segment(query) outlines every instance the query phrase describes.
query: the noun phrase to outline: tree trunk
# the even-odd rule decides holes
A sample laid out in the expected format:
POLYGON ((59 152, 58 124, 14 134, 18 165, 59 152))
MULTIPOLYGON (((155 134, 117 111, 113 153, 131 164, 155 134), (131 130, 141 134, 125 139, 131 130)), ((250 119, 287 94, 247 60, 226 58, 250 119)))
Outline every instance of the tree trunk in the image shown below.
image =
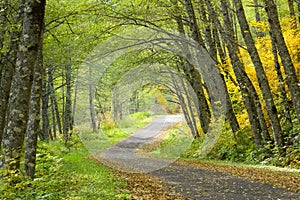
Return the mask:
MULTIPOLYGON (((257 119, 259 120, 260 128, 256 127, 255 131, 256 130, 261 130, 265 138, 270 138, 268 130, 260 101, 257 93, 250 79, 244 69, 243 62, 239 59, 240 55, 239 48, 237 45, 238 43, 236 34, 234 32, 233 22, 233 18, 228 9, 229 7, 229 2, 226 0, 222 0, 221 3, 222 3, 223 17, 226 30, 229 30, 227 34, 221 26, 219 25, 221 29, 223 29, 223 37, 225 42, 226 42, 229 49, 232 49, 231 59, 234 59, 237 64, 235 74, 238 73, 239 79, 244 82, 239 85, 248 89, 242 88, 241 87, 242 93, 244 89, 244 97, 246 108, 250 113, 254 114, 254 116, 249 116, 250 119, 254 120, 253 128, 257 123, 254 121, 257 119), (255 109, 250 107, 247 108, 247 100, 248 102, 248 106, 252 106, 252 101, 254 101, 254 105, 255 109), (253 98, 252 99, 247 98, 253 98)), ((261 138, 257 134, 256 138, 261 138)), ((217 23, 220 24, 220 22, 217 23)))
MULTIPOLYGON (((196 71, 195 67, 187 62, 183 65, 183 70, 186 76, 188 81, 191 85, 191 86, 194 90, 198 99, 199 116, 198 116, 200 121, 201 127, 204 133, 207 133, 209 126, 211 118, 211 114, 207 100, 204 93, 203 85, 201 81, 202 80, 201 76, 197 70, 196 71)), ((200 35, 198 28, 197 23, 195 19, 195 15, 191 2, 187 0, 186 5, 188 12, 190 12, 190 20, 192 20, 190 26, 194 40, 197 41, 204 46, 204 43, 200 35)), ((185 35, 184 25, 183 24, 182 19, 180 15, 179 15, 175 17, 179 33, 185 35)), ((183 46, 186 52, 190 51, 189 50, 187 45, 183 44, 183 46)), ((178 8, 177 3, 174 3, 175 8, 178 8)))
MULTIPOLYGON (((178 78, 174 77, 178 75, 175 74, 175 75, 171 72, 170 71, 172 79, 172 84, 174 87, 175 93, 177 96, 179 100, 184 116, 188 126, 189 127, 194 138, 200 137, 199 136, 199 134, 195 118, 193 115, 192 106, 191 108, 191 103, 190 99, 184 98, 184 96, 188 95, 185 85, 184 80, 183 82, 183 77, 176 77, 178 78), (180 86, 181 84, 181 88, 180 86)), ((183 62, 177 64, 184 64, 184 60, 183 62)), ((195 105, 197 105, 197 102, 195 102, 195 105)), ((180 67, 182 66, 177 66, 180 67)))
MULTIPOLYGON (((216 29, 213 25, 213 21, 209 15, 207 18, 207 12, 204 4, 201 0, 199 1, 200 5, 199 12, 200 12, 202 21, 204 22, 205 36, 205 42, 209 53, 212 58, 216 64, 216 65, 212 67, 218 69, 220 76, 222 80, 222 83, 224 87, 225 94, 225 100, 224 105, 226 105, 226 113, 225 111, 226 118, 229 122, 231 127, 231 129, 234 133, 238 131, 240 128, 236 117, 234 112, 228 91, 228 90, 224 77, 221 73, 217 65, 218 63, 217 46, 221 46, 219 39, 218 33, 216 29)), ((221 51, 222 55, 223 51, 221 51)))
POLYGON ((55 141, 57 138, 57 124, 55 114, 55 109, 54 102, 52 98, 50 98, 51 104, 51 110, 52 122, 53 138, 55 141))
POLYGON ((287 0, 288 2, 289 11, 292 24, 292 28, 295 29, 297 28, 296 16, 295 11, 294 4, 294 0, 287 0))
MULTIPOLYGON (((221 37, 222 36, 227 45, 233 68, 243 95, 244 102, 248 113, 255 141, 257 147, 261 147, 262 145, 261 128, 257 112, 255 108, 257 108, 259 102, 255 101, 256 98, 252 95, 257 95, 253 90, 254 87, 251 82, 249 78, 243 69, 243 65, 240 60, 238 55, 235 50, 237 48, 232 44, 232 40, 235 41, 231 34, 224 31, 225 30, 222 26, 218 18, 210 1, 209 0, 205 0, 207 6, 210 13, 214 19, 217 27, 221 33, 221 37)), ((230 23, 228 18, 228 14, 222 12, 225 14, 224 18, 224 22, 227 30, 233 30, 229 27, 230 23)))
MULTIPOLYGON (((255 17, 256 21, 257 22, 261 22, 261 15, 259 10, 260 10, 259 8, 260 6, 258 2, 258 0, 253 0, 254 4, 255 17)), ((259 30, 256 30, 256 33, 258 37, 263 37, 265 34, 259 30)))
MULTIPOLYGON (((284 143, 283 139, 283 135, 278 115, 277 109, 275 105, 269 84, 268 79, 265 72, 259 55, 250 31, 250 27, 249 26, 246 18, 245 13, 241 0, 234 0, 235 5, 236 9, 236 13, 238 18, 241 30, 247 49, 255 68, 256 72, 256 76, 258 80, 260 88, 262 92, 263 97, 266 104, 267 111, 270 118, 271 123, 274 136, 275 142, 279 147, 283 147, 284 143)), ((270 141, 270 137, 264 139, 267 141, 270 141)))
POLYGON ((293 126, 292 119, 290 113, 290 107, 288 101, 287 93, 285 87, 285 83, 281 70, 281 68, 278 57, 278 51, 277 49, 275 40, 273 36, 272 32, 270 32, 271 36, 272 46, 272 51, 274 59, 274 64, 276 71, 278 77, 281 94, 282 101, 283 101, 285 117, 286 122, 292 127, 293 126))
POLYGON ((299 84, 300 86, 299 80, 297 76, 295 68, 290 55, 286 44, 283 36, 281 26, 279 20, 277 8, 275 3, 274 0, 264 0, 265 6, 267 12, 269 24, 270 26, 270 30, 272 33, 276 42, 277 47, 286 75, 286 82, 288 86, 293 103, 294 107, 297 117, 299 124, 300 122, 300 91, 299 84))
MULTIPOLYGON (((0 16, 0 25, 1 23, 0 32, 0 49, 2 50, 4 46, 5 36, 7 29, 7 16, 8 4, 7 0, 2 0, 0 4, 0 9, 1 13, 0 16)), ((4 52, 1 51, 0 54, 0 84, 1 82, 1 76, 4 64, 2 63, 4 58, 3 56, 4 52)))
POLYGON ((203 2, 200 0, 199 1, 199 13, 200 11, 201 20, 203 21, 202 25, 204 26, 203 29, 204 29, 205 43, 206 46, 205 46, 209 53, 211 55, 215 62, 217 62, 217 60, 215 56, 217 55, 217 51, 214 39, 213 34, 212 28, 212 24, 210 19, 208 19, 207 13, 203 2))
POLYGON ((200 33, 199 27, 197 21, 193 4, 192 4, 191 0, 185 0, 185 6, 188 16, 188 21, 192 37, 192 38, 200 44, 200 46, 205 47, 205 45, 202 37, 200 33))
POLYGON ((65 67, 62 67, 61 72, 62 79, 61 86, 62 84, 61 91, 62 89, 61 94, 62 92, 61 96, 62 94, 61 98, 62 108, 61 112, 62 114, 61 113, 62 125, 62 130, 64 137, 65 135, 65 113, 66 113, 65 109, 66 111, 65 106, 66 102, 65 101, 65 78, 66 80, 65 76, 66 78, 65 71, 65 67))
MULTIPOLYGON (((1 79, 0 102, 0 137, 2 140, 2 138, 4 131, 7 113, 9 97, 10 90, 16 63, 17 55, 19 44, 19 39, 21 35, 21 30, 17 29, 15 29, 10 33, 10 37, 9 52, 6 52, 0 64, 3 66, 3 71, 2 75, 0 72, 1 79)), ((21 2, 21 4, 19 8, 15 23, 12 25, 17 26, 22 24, 23 16, 24 3, 21 2)))
POLYGON ((6 169, 19 171, 20 167, 20 161, 25 134, 27 126, 29 108, 30 102, 31 88, 33 79, 34 67, 37 59, 41 36, 44 16, 43 9, 45 5, 45 0, 36 1, 34 0, 26 0, 25 3, 23 27, 20 43, 21 48, 19 50, 17 55, 16 70, 13 78, 8 107, 7 125, 3 137, 2 161, 1 165, 6 169))
MULTIPOLYGON (((90 109, 91 121, 92 128, 94 133, 96 133, 97 129, 96 119, 96 115, 94 103, 95 89, 94 91, 93 85, 91 82, 89 85, 89 105, 90 109)), ((92 77, 92 70, 90 65, 89 68, 89 76, 92 77)))
POLYGON ((46 75, 47 73, 47 69, 45 68, 43 73, 45 78, 43 79, 42 84, 42 127, 41 138, 42 140, 47 142, 49 139, 49 129, 50 129, 48 112, 49 106, 49 95, 50 95, 47 77, 46 75))
MULTIPOLYGON (((32 84, 31 95, 30 104, 29 119, 26 132, 26 146, 24 160, 24 164, 26 175, 33 179, 34 179, 35 170, 36 164, 36 156, 37 142, 38 136, 40 129, 40 103, 42 91, 43 65, 43 36, 41 35, 40 47, 39 48, 38 57, 35 64, 34 75, 33 86, 32 84)), ((45 13, 44 12, 44 6, 41 12, 45 13)), ((42 32, 43 34, 43 29, 42 32)))
POLYGON ((54 86, 53 79, 53 69, 52 65, 49 65, 48 68, 48 81, 50 92, 50 98, 54 108, 56 119, 56 121, 59 133, 60 134, 62 135, 63 133, 61 119, 59 110, 56 98, 54 86))
MULTIPOLYGON (((180 79, 180 83, 177 87, 179 88, 177 89, 182 88, 182 91, 179 91, 181 97, 183 101, 182 104, 184 104, 186 108, 186 111, 189 116, 191 125, 192 128, 193 126, 193 134, 194 138, 196 138, 200 136, 198 129, 196 120, 195 118, 196 114, 194 114, 192 103, 193 102, 196 110, 199 110, 198 105, 199 105, 197 96, 195 100, 195 98, 190 98, 191 95, 192 97, 191 91, 190 93, 184 81, 183 77, 177 77, 180 79), (181 84, 181 88, 180 86, 181 84), (193 99, 194 101, 192 101, 193 99), (184 98, 185 97, 187 98, 184 98)), ((173 80, 177 80, 179 79, 175 79, 173 80)), ((184 62, 181 63, 184 64, 184 62)))
POLYGON ((259 10, 259 5, 258 0, 253 0, 254 4, 255 16, 256 21, 259 22, 261 21, 261 16, 259 10))
MULTIPOLYGON (((72 111, 74 117, 76 113, 77 100, 78 86, 77 82, 79 74, 79 69, 77 69, 76 76, 76 80, 75 87, 73 102, 73 106, 72 111)), ((96 89, 95 94, 97 94, 97 90, 96 89)))
POLYGON ((67 146, 70 139, 71 134, 70 131, 72 128, 71 122, 72 123, 71 119, 72 115, 71 94, 71 67, 68 63, 66 66, 66 99, 65 106, 64 123, 64 137, 65 143, 67 146))
MULTIPOLYGON (((240 127, 233 109, 232 103, 230 97, 226 83, 224 75, 220 72, 221 77, 225 88, 226 94, 225 98, 226 102, 226 118, 229 122, 232 130, 234 134, 235 133, 240 130, 240 127)), ((214 28, 213 33, 214 40, 216 43, 217 53, 218 51, 223 65, 224 63, 225 61, 226 63, 225 54, 226 54, 222 48, 218 32, 217 32, 216 28, 214 28)), ((229 76, 233 81, 238 88, 238 85, 229 73, 229 76)))

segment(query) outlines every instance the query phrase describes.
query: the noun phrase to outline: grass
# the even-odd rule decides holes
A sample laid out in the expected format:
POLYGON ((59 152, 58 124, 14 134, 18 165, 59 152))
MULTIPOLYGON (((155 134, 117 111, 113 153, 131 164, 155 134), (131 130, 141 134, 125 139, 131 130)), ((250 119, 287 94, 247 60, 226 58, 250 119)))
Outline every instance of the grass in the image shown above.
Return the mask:
POLYGON ((62 170, 68 173, 72 180, 76 182, 74 189, 75 193, 70 193, 70 198, 77 199, 129 199, 130 195, 123 189, 125 184, 120 182, 116 182, 113 173, 106 167, 92 160, 88 156, 88 151, 85 149, 81 149, 74 152, 69 153, 64 157, 62 170))
MULTIPOLYGON (((194 140, 188 137, 189 134, 187 126, 182 129, 182 127, 184 125, 178 124, 172 127, 166 131, 163 139, 161 140, 159 145, 155 144, 154 148, 146 147, 151 150, 146 152, 154 156, 158 157, 167 158, 180 158, 181 161, 185 161, 198 162, 209 164, 213 164, 225 166, 230 167, 241 167, 259 169, 263 169, 281 172, 299 173, 299 168, 283 167, 268 165, 261 163, 241 162, 229 160, 212 159, 212 158, 208 156, 204 157, 200 157, 203 143, 203 138, 201 138, 194 140)), ((226 138, 221 141, 222 141, 230 139, 226 138)), ((220 145, 219 143, 215 145, 220 145)))
POLYGON ((151 115, 147 112, 138 112, 131 115, 125 119, 121 120, 116 123, 110 121, 102 124, 100 128, 97 133, 92 133, 92 130, 86 128, 81 130, 80 134, 80 138, 85 147, 87 148, 90 153, 97 153, 127 137, 134 132, 139 129, 143 127, 152 121, 156 117, 151 115))
POLYGON ((121 199, 130 199, 130 194, 124 189, 125 183, 116 181, 115 176, 110 169, 90 159, 88 151, 79 143, 69 152, 63 145, 58 142, 52 142, 49 144, 39 143, 39 153, 37 159, 36 179, 32 180, 28 179, 21 174, 17 176, 5 177, 0 183, 0 199, 14 200, 21 199, 29 200, 40 199, 54 200, 61 199, 87 199, 91 200, 96 199, 110 200, 121 199))
POLYGON ((185 128, 183 123, 179 123, 164 132, 165 136, 163 140, 151 153, 151 155, 158 157, 169 158, 176 158, 180 157, 183 152, 189 147, 193 139, 190 133, 183 130, 187 130, 187 126, 185 128))
MULTIPOLYGON (((66 148, 61 141, 53 141, 48 144, 39 142, 38 147, 36 173, 36 178, 32 180, 24 176, 24 168, 21 173, 2 177, 0 184, 0 200, 33 200, 37 199, 56 200, 62 199, 79 200, 97 200, 110 200, 133 199, 125 188, 126 183, 117 180, 117 175, 107 167, 98 163, 90 158, 90 153, 97 152, 126 137, 132 132, 148 124, 153 119, 148 113, 138 113, 131 116, 131 121, 134 125, 133 128, 119 128, 114 125, 108 125, 102 133, 92 133, 87 128, 79 135, 73 134, 73 138, 71 148, 66 148)), ((0 171, 0 174, 5 173, 0 171)))

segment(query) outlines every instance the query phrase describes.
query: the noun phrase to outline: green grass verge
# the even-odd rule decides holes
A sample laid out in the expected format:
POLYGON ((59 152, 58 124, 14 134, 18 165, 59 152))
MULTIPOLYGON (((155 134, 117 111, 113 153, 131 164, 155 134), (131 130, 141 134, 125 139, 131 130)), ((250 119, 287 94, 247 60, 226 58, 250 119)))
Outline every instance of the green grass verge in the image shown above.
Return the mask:
POLYGON ((128 192, 124 189, 125 183, 119 182, 115 180, 115 174, 106 167, 90 159, 88 151, 80 144, 78 144, 69 152, 63 145, 58 142, 52 142, 49 144, 39 144, 39 151, 37 159, 36 178, 31 180, 21 175, 12 176, 3 178, 0 183, 0 199, 24 200, 43 199, 53 200, 62 199, 79 199, 86 200, 101 199, 105 200, 126 199, 130 199, 128 192))
POLYGON ((191 134, 187 131, 188 129, 185 124, 186 123, 179 123, 174 126, 167 130, 166 129, 165 137, 164 137, 162 142, 158 145, 158 147, 154 149, 151 153, 152 156, 167 158, 177 158, 181 156, 181 154, 185 152, 189 147, 193 140, 191 134))
POLYGON ((139 129, 150 123, 156 116, 152 115, 148 112, 138 112, 131 115, 124 119, 117 122, 108 122, 101 124, 101 129, 99 129, 97 133, 93 133, 90 129, 87 128, 81 131, 79 135, 82 142, 87 149, 91 153, 97 153, 127 137, 134 132, 139 129))
MULTIPOLYGON (((36 177, 33 181, 23 175, 23 173, 17 174, 11 174, 0 179, 0 200, 26 200, 45 199, 49 200, 68 199, 97 200, 101 199, 106 200, 131 199, 129 192, 124 189, 125 183, 116 181, 114 173, 107 167, 100 164, 89 158, 90 153, 95 153, 124 138, 134 131, 148 124, 154 118, 149 113, 143 112, 132 114, 130 120, 121 122, 123 126, 122 128, 108 124, 104 125, 104 131, 102 134, 92 132, 86 128, 80 138, 74 133, 70 150, 61 143, 57 141, 47 143, 39 143, 37 156, 36 177)), ((6 173, 0 171, 0 175, 6 173)))
POLYGON ((151 150, 150 154, 157 157, 170 158, 179 158, 183 160, 217 164, 232 166, 241 166, 255 168, 266 168, 274 171, 299 172, 300 167, 299 154, 300 150, 299 146, 290 146, 284 155, 277 153, 275 149, 269 150, 265 148, 258 150, 254 148, 254 144, 250 140, 248 128, 243 129, 234 136, 230 131, 223 130, 216 142, 212 141, 213 147, 210 152, 207 152, 206 156, 201 156, 202 150, 205 150, 205 146, 209 145, 210 140, 205 141, 204 136, 194 140, 186 136, 190 134, 187 127, 182 128, 180 124, 169 129, 162 141, 155 149, 151 150))

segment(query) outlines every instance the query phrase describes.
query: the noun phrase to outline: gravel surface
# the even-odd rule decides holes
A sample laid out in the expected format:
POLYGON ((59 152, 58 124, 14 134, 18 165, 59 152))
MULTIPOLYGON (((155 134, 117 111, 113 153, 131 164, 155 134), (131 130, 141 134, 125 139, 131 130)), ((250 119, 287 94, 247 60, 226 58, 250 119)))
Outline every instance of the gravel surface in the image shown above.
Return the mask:
MULTIPOLYGON (((94 155, 94 157, 103 163, 115 169, 128 173, 143 173, 145 176, 137 176, 147 180, 146 176, 153 176, 159 180, 166 184, 166 193, 179 194, 185 199, 199 199, 203 200, 210 199, 233 199, 242 200, 246 199, 253 200, 295 200, 300 199, 300 194, 281 188, 276 188, 269 184, 262 183, 231 175, 227 173, 212 171, 208 169, 203 169, 192 166, 177 163, 172 160, 161 159, 146 157, 136 153, 136 150, 143 145, 152 140, 166 127, 181 120, 181 116, 162 116, 155 120, 143 129, 141 129, 126 139, 100 153, 94 155)), ((154 196, 148 197, 140 198, 142 199, 150 199, 154 196)), ((152 190, 144 188, 147 193, 152 190)), ((131 190, 139 186, 136 184, 131 190)), ((139 184, 145 184, 142 180, 139 184)), ((294 184, 300 184, 297 180, 294 184)), ((155 188, 151 191, 155 194, 155 188)), ((128 178, 133 177, 128 174, 128 178)), ((174 199, 178 199, 174 195, 174 199)), ((157 199, 163 199, 163 197, 157 199)))
POLYGON ((203 200, 210 199, 227 199, 225 200, 232 199, 242 200, 244 199, 255 200, 259 200, 290 199, 300 199, 300 194, 294 193, 290 191, 273 187, 272 185, 260 183, 248 180, 238 177, 230 175, 226 173, 218 172, 214 172, 206 170, 199 169, 192 167, 174 163, 169 166, 160 170, 151 173, 160 179, 174 186, 175 190, 181 193, 182 196, 187 198, 194 199, 199 199, 203 200))

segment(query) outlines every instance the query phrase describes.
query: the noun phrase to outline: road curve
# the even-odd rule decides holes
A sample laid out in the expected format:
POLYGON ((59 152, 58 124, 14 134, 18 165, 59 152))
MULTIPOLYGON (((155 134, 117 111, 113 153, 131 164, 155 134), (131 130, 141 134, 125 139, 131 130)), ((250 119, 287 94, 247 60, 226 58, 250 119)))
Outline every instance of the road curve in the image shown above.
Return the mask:
POLYGON ((142 145, 150 141, 157 136, 162 129, 173 123, 179 122, 183 118, 180 116, 161 116, 145 127, 137 131, 129 137, 120 142, 97 154, 96 155, 101 162, 115 169, 128 172, 137 172, 148 173, 157 177, 171 186, 184 197, 188 199, 205 200, 225 199, 242 200, 246 199, 253 200, 296 200, 300 199, 300 194, 294 193, 285 189, 276 188, 271 185, 252 181, 220 172, 214 172, 176 163, 172 160, 148 158, 138 154, 135 152, 142 145))
POLYGON ((149 124, 143 128, 138 130, 129 137, 114 145, 105 150, 98 155, 102 158, 107 161, 106 164, 115 169, 128 172, 139 172, 146 173, 154 171, 165 167, 174 161, 174 159, 157 159, 145 157, 142 155, 136 153, 136 150, 143 145, 154 139, 163 129, 175 123, 182 121, 182 115, 167 115, 165 116, 160 116, 149 124))

